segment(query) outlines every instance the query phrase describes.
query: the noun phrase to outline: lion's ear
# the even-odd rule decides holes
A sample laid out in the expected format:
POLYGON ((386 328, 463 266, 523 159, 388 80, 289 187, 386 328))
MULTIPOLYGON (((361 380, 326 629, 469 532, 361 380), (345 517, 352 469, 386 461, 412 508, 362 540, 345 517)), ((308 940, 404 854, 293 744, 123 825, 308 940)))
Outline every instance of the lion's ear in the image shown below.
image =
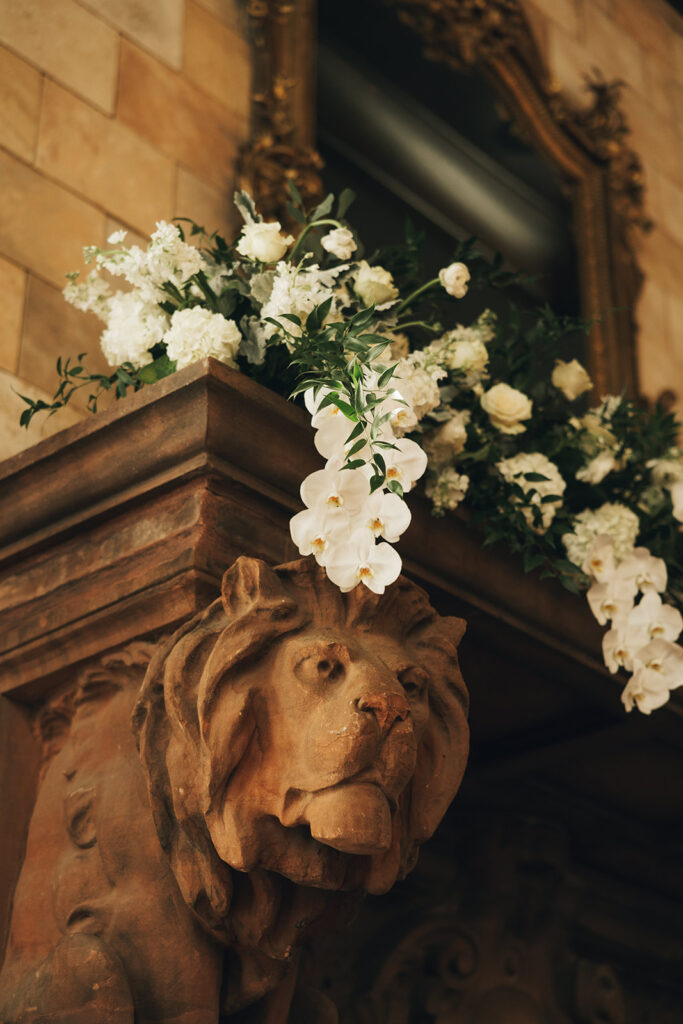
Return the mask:
POLYGON ((241 555, 224 574, 222 581, 222 599, 224 608, 229 618, 238 618, 257 608, 267 609, 271 618, 285 617, 294 609, 295 603, 287 594, 283 583, 275 571, 262 560, 241 555))

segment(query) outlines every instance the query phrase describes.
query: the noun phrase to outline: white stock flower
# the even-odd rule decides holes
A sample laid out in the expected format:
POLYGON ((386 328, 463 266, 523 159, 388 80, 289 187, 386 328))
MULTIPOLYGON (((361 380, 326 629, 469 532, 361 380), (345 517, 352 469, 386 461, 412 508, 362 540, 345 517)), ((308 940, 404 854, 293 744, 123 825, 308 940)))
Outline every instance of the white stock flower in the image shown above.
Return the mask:
POLYGON ((430 466, 437 469, 450 463, 465 447, 467 439, 467 425, 471 417, 469 410, 462 410, 457 412, 447 421, 423 438, 423 446, 427 453, 430 466))
POLYGON ((92 271, 83 283, 72 280, 65 286, 62 293, 66 301, 81 311, 94 313, 102 320, 106 322, 108 318, 112 293, 109 283, 98 275, 96 271, 92 271))
MULTIPOLYGON (((269 295, 261 310, 261 316, 280 320, 283 326, 291 333, 298 336, 302 331, 290 321, 281 319, 285 313, 298 316, 303 324, 314 308, 330 298, 334 298, 334 286, 336 277, 346 268, 342 266, 323 271, 315 264, 302 269, 283 262, 278 264, 275 270, 269 295)), ((266 329, 270 337, 275 331, 273 325, 267 325, 266 329)), ((334 303, 329 315, 335 315, 334 303)))
POLYGON ((363 529, 352 534, 347 543, 334 549, 326 564, 326 572, 331 581, 337 585, 342 592, 348 592, 361 582, 376 594, 384 593, 385 588, 397 579, 401 570, 401 558, 392 546, 383 542, 376 544, 374 535, 369 529, 363 529))
POLYGON ((557 359, 551 377, 551 384, 560 390, 568 400, 572 401, 593 387, 593 383, 588 373, 579 361, 574 358, 569 362, 557 359))
POLYGON ((244 225, 236 250, 247 259, 264 263, 275 263, 281 259, 294 240, 291 235, 284 236, 281 232, 281 226, 279 222, 254 222, 244 225))
POLYGON ((364 259, 358 263, 358 269, 354 277, 354 290, 365 306, 370 306, 373 302, 378 310, 385 309, 397 299, 399 294, 398 290, 394 284, 393 277, 390 272, 381 267, 369 265, 364 259))
POLYGON ((162 340, 169 324, 169 317, 153 302, 146 301, 138 292, 117 292, 110 299, 107 325, 101 336, 100 343, 105 357, 111 366, 118 366, 125 362, 129 362, 136 368, 140 368, 152 360, 151 349, 162 340))
POLYGON ((348 260, 357 247, 352 232, 348 229, 343 227, 334 229, 321 238, 321 244, 323 249, 342 260, 348 260))
POLYGON ((595 510, 586 509, 575 516, 573 521, 574 529, 572 533, 564 534, 562 538, 569 560, 579 567, 583 565, 597 537, 601 535, 608 535, 612 540, 615 558, 619 561, 627 556, 633 550, 640 526, 638 516, 624 505, 614 502, 604 504, 595 510))
POLYGON ((470 272, 466 265, 460 262, 454 262, 447 267, 440 270, 438 275, 439 281, 448 294, 459 299, 464 297, 467 292, 470 279, 470 272))
POLYGON ((190 277, 207 267, 206 261, 199 249, 185 242, 177 225, 160 220, 152 234, 146 251, 134 246, 109 253, 97 253, 97 264, 112 273, 123 277, 149 301, 158 301, 165 296, 161 286, 167 281, 180 289, 190 277))
POLYGON ((128 232, 124 229, 119 229, 110 234, 107 239, 108 244, 114 245, 123 243, 125 239, 128 232))
POLYGON ((171 326, 164 338, 169 358, 176 361, 178 370, 207 357, 212 357, 232 367, 236 367, 235 359, 242 339, 242 335, 235 321, 227 319, 221 315, 198 306, 193 308, 176 311, 171 318, 171 326))
POLYGON ((439 472, 435 478, 429 480, 425 487, 426 496, 433 502, 434 508, 437 512, 451 511, 455 510, 465 497, 470 482, 468 475, 460 474, 452 467, 446 467, 439 472))
POLYGON ((254 365, 262 365, 264 361, 267 347, 268 333, 265 326, 257 316, 244 316, 240 322, 240 327, 243 335, 238 352, 254 365))
POLYGON ((427 455, 418 444, 406 438, 400 438, 395 441, 396 449, 384 449, 382 453, 387 469, 386 476, 387 482, 394 480, 399 482, 405 492, 409 491, 415 483, 424 473, 427 466, 427 455))
POLYGON ((541 534, 547 531, 557 511, 562 505, 562 496, 566 488, 566 484, 556 465, 541 453, 519 453, 518 455, 499 461, 495 466, 507 482, 517 484, 525 492, 526 500, 523 504, 520 495, 513 495, 511 500, 516 504, 521 504, 521 510, 528 525, 535 532, 541 534), (544 476, 543 480, 526 480, 527 474, 544 476), (556 500, 543 502, 543 498, 555 496, 556 500), (535 523, 540 513, 541 523, 535 523), (538 510, 535 515, 534 509, 538 510))
POLYGON ((522 421, 531 418, 532 412, 532 402, 526 395, 504 383, 498 383, 483 394, 480 400, 482 407, 488 415, 492 425, 503 433, 508 434, 517 434, 527 430, 522 421))

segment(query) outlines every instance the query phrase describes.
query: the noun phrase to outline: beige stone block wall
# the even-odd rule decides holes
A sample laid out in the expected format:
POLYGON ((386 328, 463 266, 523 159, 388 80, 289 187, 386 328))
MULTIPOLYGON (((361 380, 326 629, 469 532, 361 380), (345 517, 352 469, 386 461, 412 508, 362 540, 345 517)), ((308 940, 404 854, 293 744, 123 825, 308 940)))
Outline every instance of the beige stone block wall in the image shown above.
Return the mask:
MULTIPOLYGON (((77 314, 62 302, 59 292, 68 271, 82 267, 81 246, 103 243, 111 231, 125 226, 136 243, 159 219, 182 215, 229 232, 234 222, 231 195, 235 156, 246 136, 249 69, 243 0, 25 0, 0 4, 0 284, 3 298, 0 308, 0 458, 19 450, 70 417, 55 417, 28 433, 15 426, 21 406, 12 390, 49 396, 57 352, 93 351, 92 365, 102 365, 97 353, 97 322, 77 314)), ((646 284, 638 304, 640 371, 643 390, 651 398, 672 387, 679 392, 679 412, 683 411, 683 20, 662 0, 521 0, 554 76, 574 99, 583 98, 583 75, 595 66, 626 83, 624 101, 633 129, 633 144, 645 164, 648 209, 657 226, 639 248, 646 284)))
POLYGON ((22 404, 16 392, 49 400, 56 385, 56 356, 88 351, 87 365, 100 372, 107 368, 97 344, 102 324, 67 305, 60 294, 68 271, 83 268, 82 246, 103 243, 113 230, 127 228, 130 242, 141 245, 158 220, 187 215, 208 228, 230 233, 235 227, 232 193, 235 158, 247 132, 250 72, 244 6, 239 0, 25 0, 0 4, 0 392, 0 459, 9 456, 83 416, 86 396, 55 417, 36 419, 28 432, 17 426, 22 404))
POLYGON ((625 84, 623 102, 632 130, 632 144, 644 163, 647 210, 655 225, 653 231, 641 241, 639 259, 647 280, 635 311, 639 326, 639 365, 641 388, 648 397, 655 398, 668 389, 678 392, 677 413, 683 419, 683 19, 663 0, 522 0, 553 75, 574 100, 583 101, 583 75, 596 66, 609 78, 622 79, 625 84))

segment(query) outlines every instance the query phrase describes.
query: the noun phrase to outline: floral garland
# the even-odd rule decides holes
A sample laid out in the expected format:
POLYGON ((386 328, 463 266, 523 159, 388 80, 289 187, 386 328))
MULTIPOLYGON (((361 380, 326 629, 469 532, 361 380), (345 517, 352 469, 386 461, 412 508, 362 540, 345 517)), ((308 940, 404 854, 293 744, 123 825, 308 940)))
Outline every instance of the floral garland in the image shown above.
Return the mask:
POLYGON ((658 407, 650 414, 622 396, 606 396, 595 409, 584 406, 593 382, 576 358, 567 359, 576 330, 590 325, 542 309, 521 314, 511 302, 505 319, 485 310, 471 326, 442 327, 443 306, 480 283, 503 288, 515 282, 498 257, 491 267, 474 251, 472 240, 459 246, 452 263, 423 285, 417 275, 418 236, 409 227, 406 243, 363 259, 359 240, 344 218, 354 195, 329 196, 309 214, 293 186, 288 211, 299 226, 298 238, 283 233, 279 222, 263 222, 246 192, 235 195, 245 225, 233 244, 192 224, 203 246, 189 244, 180 225, 159 222, 146 250, 124 246, 125 231, 109 236, 110 249, 86 248, 85 259, 98 267, 82 283, 72 274, 63 294, 71 304, 102 319, 101 347, 114 372, 109 375, 87 373, 81 361, 58 360, 59 384, 52 403, 24 398, 23 426, 39 411, 56 412, 80 387, 91 387, 88 406, 94 412, 101 394, 113 390, 118 398, 209 355, 306 404, 315 430, 315 445, 326 464, 300 485, 304 509, 291 519, 291 537, 302 555, 312 555, 342 592, 362 584, 379 594, 399 576, 402 562, 394 546, 412 518, 404 496, 425 474, 425 492, 438 516, 464 505, 489 544, 501 540, 522 554, 525 571, 536 569, 575 592, 584 590, 598 623, 610 626, 602 641, 608 670, 631 673, 621 696, 625 706, 647 713, 667 702, 671 690, 683 684, 683 648, 677 642, 683 628, 680 606, 683 593, 683 450, 676 448, 677 422, 658 407), (99 271, 125 279, 129 289, 115 291, 99 271))

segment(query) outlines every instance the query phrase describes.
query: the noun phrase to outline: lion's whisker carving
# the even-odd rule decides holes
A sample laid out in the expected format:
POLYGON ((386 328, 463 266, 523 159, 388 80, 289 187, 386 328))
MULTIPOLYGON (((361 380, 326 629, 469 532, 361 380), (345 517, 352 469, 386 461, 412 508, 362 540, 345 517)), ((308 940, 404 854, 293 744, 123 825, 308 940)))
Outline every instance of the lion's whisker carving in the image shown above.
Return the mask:
POLYGON ((257 559, 241 558, 224 574, 221 598, 155 649, 143 680, 140 652, 91 668, 75 694, 44 719, 50 754, 32 823, 25 865, 17 892, 7 961, 0 982, 0 1021, 27 1024, 49 1012, 55 1024, 70 1023, 69 1013, 86 991, 93 1013, 77 1018, 88 1024, 132 1024, 133 1018, 206 1024, 252 1003, 280 984, 296 959, 296 946, 322 926, 333 928, 345 921, 364 892, 383 893, 414 866, 419 845, 432 834, 460 784, 467 752, 466 693, 456 660, 464 625, 458 620, 439 618, 420 589, 402 578, 380 598, 361 587, 343 596, 311 559, 272 569, 257 559), (35 911, 28 896, 37 877, 51 877, 55 915, 41 949, 29 949, 22 939, 23 921, 35 911), (46 828, 63 836, 56 862, 44 864, 38 836, 46 828))

